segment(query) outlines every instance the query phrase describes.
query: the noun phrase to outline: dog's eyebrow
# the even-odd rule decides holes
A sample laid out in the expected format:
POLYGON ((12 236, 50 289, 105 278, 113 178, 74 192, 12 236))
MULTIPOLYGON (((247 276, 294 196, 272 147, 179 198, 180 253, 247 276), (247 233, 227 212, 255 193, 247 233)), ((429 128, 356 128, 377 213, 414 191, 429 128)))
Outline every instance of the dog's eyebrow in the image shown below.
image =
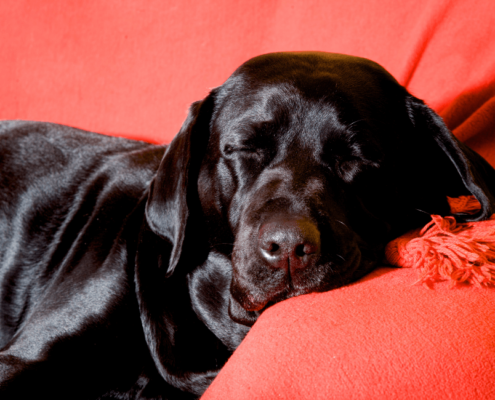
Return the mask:
POLYGON ((238 119, 230 124, 228 130, 223 134, 225 142, 256 140, 260 138, 267 138, 272 136, 278 126, 277 121, 268 119, 260 119, 257 121, 247 116, 246 118, 238 119))
POLYGON ((325 144, 322 161, 327 162, 346 176, 346 179, 351 179, 362 167, 371 168, 378 168, 382 165, 385 156, 382 149, 366 135, 359 135, 354 132, 346 136, 335 137, 325 144))
POLYGON ((278 125, 276 121, 274 120, 263 120, 263 121, 251 123, 250 126, 251 130, 259 134, 271 134, 278 125))

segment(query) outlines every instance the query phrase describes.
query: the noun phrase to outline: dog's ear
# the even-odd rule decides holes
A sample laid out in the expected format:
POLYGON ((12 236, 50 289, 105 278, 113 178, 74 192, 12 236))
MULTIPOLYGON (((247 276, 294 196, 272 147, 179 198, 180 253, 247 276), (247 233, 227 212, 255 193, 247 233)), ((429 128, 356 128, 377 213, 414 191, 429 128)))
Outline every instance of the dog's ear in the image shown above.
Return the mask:
MULTIPOLYGON (((214 107, 214 90, 205 100, 194 103, 180 131, 165 152, 157 173, 151 185, 145 208, 145 219, 140 221, 140 229, 135 258, 135 287, 143 330, 149 351, 160 374, 166 382, 178 389, 201 395, 218 373, 217 360, 226 361, 228 354, 221 342, 198 317, 192 307, 187 306, 191 302, 188 285, 188 268, 176 268, 179 262, 192 268, 199 266, 203 261, 203 245, 198 239, 205 240, 205 234, 201 229, 199 200, 197 184, 199 172, 209 139, 209 126, 214 107)), ((172 391, 169 396, 175 398, 181 395, 172 391)))
POLYGON ((146 219, 149 226, 154 233, 172 244, 172 249, 166 274, 171 275, 178 263, 181 255, 188 222, 190 215, 191 199, 197 191, 197 179, 201 162, 204 155, 209 137, 209 125, 214 105, 214 91, 204 100, 193 103, 182 127, 165 152, 157 173, 152 183, 146 207, 146 219))
POLYGON ((435 195, 455 197, 461 195, 473 194, 481 204, 481 209, 476 215, 459 213, 454 216, 460 221, 477 221, 489 218, 495 210, 495 170, 477 153, 456 139, 439 116, 421 100, 409 95, 406 99, 406 104, 410 120, 412 121, 415 142, 419 144, 415 156, 417 160, 414 164, 416 168, 423 169, 423 173, 419 175, 428 192, 425 196, 435 195))

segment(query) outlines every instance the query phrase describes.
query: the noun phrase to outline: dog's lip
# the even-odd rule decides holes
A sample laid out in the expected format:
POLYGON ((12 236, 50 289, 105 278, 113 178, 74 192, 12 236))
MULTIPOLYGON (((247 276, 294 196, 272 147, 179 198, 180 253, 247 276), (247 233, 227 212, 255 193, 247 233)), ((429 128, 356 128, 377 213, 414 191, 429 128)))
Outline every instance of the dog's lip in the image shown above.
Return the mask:
POLYGON ((231 293, 231 297, 245 310, 249 312, 260 312, 266 309, 268 306, 286 298, 287 293, 287 289, 283 289, 273 293, 266 293, 262 296, 257 296, 252 293, 248 291, 240 291, 236 290, 231 293))
POLYGON ((270 301, 267 299, 260 302, 256 302, 250 297, 252 296, 247 296, 246 301, 240 303, 245 310, 251 312, 255 312, 263 310, 267 305, 270 301))
MULTIPOLYGON (((329 268, 329 273, 323 280, 316 284, 304 286, 300 283, 296 285, 292 280, 286 280, 266 291, 253 291, 249 289, 249 285, 241 285, 239 280, 234 279, 231 288, 231 294, 235 299, 239 306, 247 312, 261 313, 272 305, 284 300, 306 294, 313 293, 325 292, 347 284, 351 281, 351 278, 357 268, 359 268, 361 257, 361 250, 356 246, 353 250, 345 252, 345 259, 340 256, 338 262, 335 261, 335 256, 327 263, 332 263, 332 268, 329 268)), ((326 263, 321 265, 328 265, 326 263)))
POLYGON ((341 274, 334 274, 335 277, 339 276, 341 280, 323 282, 323 284, 312 287, 303 287, 295 288, 290 285, 281 290, 274 293, 266 294, 263 299, 255 299, 254 295, 246 294, 244 295, 242 300, 237 302, 247 311, 260 313, 278 302, 305 294, 325 292, 347 284, 351 281, 351 278, 356 269, 359 268, 361 256, 359 249, 356 249, 349 257, 350 262, 347 266, 344 276, 339 275, 341 274))
MULTIPOLYGON (((272 305, 291 297, 291 293, 294 291, 287 289, 289 288, 284 288, 284 289, 274 293, 269 294, 262 300, 256 302, 250 295, 246 296, 247 304, 244 304, 244 302, 240 303, 246 311, 258 312, 260 313, 268 308, 272 305)), ((294 294, 298 295, 299 293, 294 294)))
POLYGON ((248 312, 255 312, 258 316, 262 314, 265 310, 277 303, 283 300, 285 300, 285 297, 284 299, 276 300, 269 300, 265 302, 262 303, 254 309, 255 308, 247 308, 243 306, 242 307, 248 312))
POLYGON ((248 326, 252 326, 257 319, 261 314, 261 312, 252 311, 248 311, 232 296, 230 296, 229 307, 229 314, 232 319, 236 322, 248 326))

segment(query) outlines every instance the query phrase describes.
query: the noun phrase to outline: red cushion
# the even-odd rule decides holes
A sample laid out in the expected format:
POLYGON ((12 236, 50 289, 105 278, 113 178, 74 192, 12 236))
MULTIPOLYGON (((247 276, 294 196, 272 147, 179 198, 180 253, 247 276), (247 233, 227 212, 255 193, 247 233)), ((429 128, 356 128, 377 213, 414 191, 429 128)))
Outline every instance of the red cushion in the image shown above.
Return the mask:
POLYGON ((415 270, 381 268, 355 284, 322 294, 310 294, 279 303, 265 311, 201 400, 256 399, 405 399, 492 399, 495 393, 495 289, 479 289, 468 286, 452 289, 446 284, 437 284, 433 290, 422 286, 412 285, 417 277, 415 270))

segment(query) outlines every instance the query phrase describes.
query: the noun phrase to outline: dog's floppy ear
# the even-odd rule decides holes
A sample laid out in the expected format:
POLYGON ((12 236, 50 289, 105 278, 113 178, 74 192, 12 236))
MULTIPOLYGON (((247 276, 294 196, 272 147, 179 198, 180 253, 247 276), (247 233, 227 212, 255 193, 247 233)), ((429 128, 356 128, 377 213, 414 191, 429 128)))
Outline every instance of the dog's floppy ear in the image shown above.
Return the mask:
POLYGON ((454 197, 463 194, 473 194, 481 204, 481 209, 476 215, 464 214, 455 214, 456 219, 463 221, 477 221, 489 218, 495 210, 495 170, 480 156, 474 151, 456 139, 439 116, 422 101, 412 96, 407 96, 406 104, 411 121, 414 127, 414 135, 418 137, 423 146, 419 150, 418 158, 421 162, 424 154, 429 152, 430 162, 426 163, 426 174, 436 177, 433 185, 437 187, 431 191, 441 190, 443 195, 454 197), (426 142, 433 140, 436 145, 431 146, 426 142))
POLYGON ((146 219, 151 230, 156 234, 172 244, 172 249, 167 270, 168 275, 172 274, 179 261, 185 236, 186 228, 190 214, 190 194, 197 190, 196 185, 200 164, 207 146, 209 135, 209 126, 214 104, 214 91, 205 100, 196 102, 191 105, 188 116, 179 132, 167 149, 162 160, 157 173, 151 185, 149 196, 146 207, 146 219))
MULTIPOLYGON (((228 357, 219 340, 198 317, 190 304, 187 274, 188 268, 176 268, 178 264, 194 268, 202 265, 205 247, 198 239, 207 241, 201 227, 201 212, 197 184, 200 167, 207 147, 210 131, 209 126, 214 107, 215 90, 206 99, 192 105, 188 116, 181 129, 166 151, 151 186, 145 208, 145 217, 141 224, 136 250, 135 265, 135 287, 143 330, 148 348, 158 371, 165 381, 178 389, 201 395, 218 373, 217 361, 225 361, 228 357)), ((172 391, 169 398, 174 398, 182 396, 172 391)))

